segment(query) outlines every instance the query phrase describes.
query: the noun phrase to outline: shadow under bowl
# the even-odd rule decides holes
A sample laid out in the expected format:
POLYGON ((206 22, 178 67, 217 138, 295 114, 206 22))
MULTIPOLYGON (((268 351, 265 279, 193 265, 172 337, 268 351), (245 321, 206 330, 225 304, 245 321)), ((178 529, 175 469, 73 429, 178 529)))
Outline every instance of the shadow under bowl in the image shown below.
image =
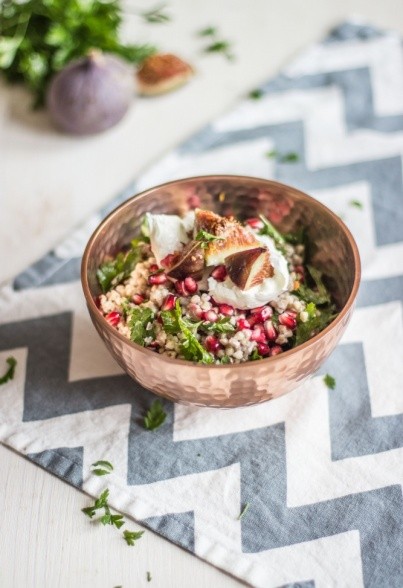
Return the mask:
POLYGON ((150 189, 124 202, 104 219, 89 240, 83 256, 81 275, 83 289, 91 319, 110 352, 123 369, 143 386, 164 398, 177 402, 202 406, 228 408, 257 404, 277 397, 294 389, 315 372, 331 353, 345 330, 351 316, 360 281, 360 261, 357 246, 351 234, 341 219, 321 203, 296 189, 276 182, 257 178, 231 175, 220 176, 214 175, 177 180, 150 189), (95 273, 108 255, 114 256, 139 233, 142 216, 147 212, 183 215, 196 205, 223 215, 233 214, 239 219, 264 215, 272 221, 281 232, 290 233, 305 228, 309 245, 307 253, 308 262, 323 272, 325 282, 332 294, 340 314, 327 328, 304 344, 271 358, 231 365, 203 365, 159 354, 133 343, 108 324, 94 302, 101 291, 95 273))

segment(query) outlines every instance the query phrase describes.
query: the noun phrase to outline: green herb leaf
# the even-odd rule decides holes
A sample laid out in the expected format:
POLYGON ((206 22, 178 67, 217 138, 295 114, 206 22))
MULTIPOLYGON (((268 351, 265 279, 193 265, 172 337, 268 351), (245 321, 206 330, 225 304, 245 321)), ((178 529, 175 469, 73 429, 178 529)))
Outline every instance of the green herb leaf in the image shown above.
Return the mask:
POLYGON ((314 318, 316 315, 316 306, 313 302, 309 302, 311 303, 308 303, 305 309, 305 310, 308 314, 309 318, 314 318))
POLYGON ((130 531, 126 530, 123 532, 123 536, 126 542, 129 546, 134 546, 136 541, 141 538, 144 533, 144 531, 130 531))
POLYGON ((284 247, 286 243, 284 236, 277 230, 267 218, 262 215, 258 215, 264 224, 264 226, 259 232, 260 235, 267 235, 273 239, 277 247, 280 251, 284 252, 284 247))
MULTIPOLYGON (((22 82, 33 92, 36 105, 43 105, 46 89, 52 76, 72 60, 87 55, 91 49, 96 48, 102 51, 115 54, 132 63, 138 63, 157 50, 149 45, 133 45, 122 43, 119 37, 123 14, 120 0, 24 0, 4 0, 0 5, 0 68, 8 82, 22 82)), ((155 18, 161 22, 161 13, 157 11, 155 18)))
POLYGON ((148 570, 146 576, 147 582, 151 582, 152 578, 151 574, 148 570))
POLYGON ((349 201, 349 205, 356 208, 361 209, 365 208, 364 207, 361 201, 352 199, 354 200, 352 200, 349 201))
POLYGON ((85 514, 90 518, 92 519, 95 514, 96 514, 96 510, 94 506, 90 506, 90 507, 83 508, 82 511, 85 514))
POLYGON ((254 348, 250 357, 250 360, 253 361, 262 359, 262 357, 259 353, 257 349, 258 348, 254 348))
POLYGON ((157 399, 151 405, 144 418, 144 427, 148 430, 154 430, 160 427, 164 423, 167 416, 163 408, 161 401, 157 399))
POLYGON ((245 504, 241 512, 238 517, 238 520, 241 520, 247 512, 248 511, 250 507, 250 503, 245 503, 245 504))
POLYGON ((312 266, 308 265, 307 264, 307 268, 316 286, 316 290, 314 290, 305 284, 300 284, 299 288, 293 292, 299 297, 306 302, 312 302, 316 305, 322 305, 331 303, 331 298, 330 294, 327 289, 322 280, 322 273, 318 270, 312 266))
POLYGON ((203 322, 200 325, 200 329, 208 332, 209 333, 224 333, 235 332, 236 328, 230 321, 230 317, 219 318, 215 323, 203 322))
POLYGON ((203 29, 198 32, 198 35, 202 37, 211 36, 215 36, 217 33, 217 28, 210 26, 203 29))
POLYGON ((5 374, 1 377, 0 378, 0 385, 2 385, 13 379, 15 374, 15 369, 17 364, 17 360, 12 356, 11 356, 6 359, 6 363, 10 366, 9 367, 5 374))
POLYGON ((269 158, 276 158, 278 155, 278 151, 274 149, 273 150, 267 151, 265 154, 266 157, 269 158))
POLYGON ((219 237, 209 233, 203 230, 200 230, 197 234, 194 240, 196 241, 200 241, 207 244, 207 243, 218 240, 226 240, 222 237, 219 237))
POLYGON ((223 364, 230 364, 231 362, 230 357, 228 355, 224 355, 220 360, 220 363, 223 364))
POLYGON ((323 379, 324 382, 328 388, 333 390, 336 386, 336 382, 335 378, 328 374, 326 374, 323 379))
POLYGON ((328 307, 330 308, 321 309, 320 314, 310 317, 306 323, 299 322, 296 329, 295 342, 297 346, 309 340, 313 336, 321 331, 337 317, 337 313, 334 313, 333 307, 328 307))
POLYGON ((146 345, 144 341, 147 336, 154 336, 154 331, 151 329, 147 330, 147 325, 153 320, 154 314, 152 310, 147 307, 138 306, 136 307, 131 307, 127 313, 127 322, 130 329, 130 340, 142 346, 146 345))
POLYGON ((248 95, 249 98, 253 100, 258 100, 262 98, 264 94, 264 92, 260 89, 255 89, 251 91, 250 91, 248 95))
POLYGON ((91 467, 103 467, 110 471, 111 471, 114 469, 112 464, 108 461, 104 460, 100 460, 94 463, 93 463, 91 467))
POLYGON ((148 11, 141 13, 141 15, 146 22, 153 24, 160 24, 168 22, 171 20, 171 17, 163 11, 166 5, 162 5, 148 11))
POLYGON ((132 248, 125 253, 121 252, 117 255, 115 259, 107 262, 100 266, 97 272, 97 277, 102 290, 105 293, 112 287, 118 284, 129 276, 137 263, 141 260, 142 256, 141 249, 137 246, 132 248))
POLYGON ((103 525, 110 525, 114 526, 118 529, 119 529, 125 524, 124 517, 123 515, 117 514, 116 515, 108 513, 104 514, 99 520, 103 525))
POLYGON ((282 163, 294 163, 298 161, 299 161, 299 157, 298 153, 294 152, 289 152, 280 156, 279 161, 282 163))
POLYGON ((105 489, 101 494, 95 501, 94 506, 94 508, 98 510, 99 509, 108 507, 109 489, 105 489))

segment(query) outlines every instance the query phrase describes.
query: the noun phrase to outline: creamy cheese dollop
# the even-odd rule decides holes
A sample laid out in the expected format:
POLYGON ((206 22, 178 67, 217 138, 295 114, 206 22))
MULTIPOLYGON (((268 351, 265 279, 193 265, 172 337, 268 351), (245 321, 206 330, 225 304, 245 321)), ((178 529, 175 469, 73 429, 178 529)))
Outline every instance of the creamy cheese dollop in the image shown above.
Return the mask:
POLYGON ((146 213, 146 223, 149 235, 152 252, 158 264, 168 255, 181 250, 184 244, 190 241, 187 233, 191 230, 194 223, 194 212, 192 217, 188 213, 183 219, 177 215, 157 214, 146 213))
POLYGON ((234 284, 228 276, 223 282, 218 282, 212 276, 208 280, 209 292, 216 302, 229 304, 238 309, 252 309, 263 305, 277 298, 280 294, 288 289, 290 278, 287 262, 284 256, 276 247, 273 240, 270 237, 256 234, 256 238, 266 247, 269 249, 271 263, 274 269, 274 273, 272 277, 265 279, 262 283, 247 290, 242 290, 234 284))

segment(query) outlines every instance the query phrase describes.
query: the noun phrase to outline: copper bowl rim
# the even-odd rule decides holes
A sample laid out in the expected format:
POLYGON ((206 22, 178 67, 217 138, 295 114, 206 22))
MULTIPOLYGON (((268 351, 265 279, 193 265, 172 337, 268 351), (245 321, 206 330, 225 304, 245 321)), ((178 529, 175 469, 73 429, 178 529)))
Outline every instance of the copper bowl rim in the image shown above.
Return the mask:
MULTIPOLYGON (((259 364, 287 361, 290 356, 314 345, 323 338, 342 321, 349 312, 354 303, 360 283, 361 273, 361 266, 360 257, 357 245, 350 231, 342 220, 326 206, 314 198, 294 187, 275 181, 256 177, 231 174, 218 174, 187 177, 163 183, 152 187, 129 198, 119 205, 104 218, 92 234, 85 248, 81 265, 81 282, 87 305, 93 312, 100 313, 91 295, 87 275, 88 262, 91 252, 93 243, 115 215, 119 214, 122 209, 131 206, 132 202, 141 198, 145 199, 151 193, 158 189, 174 185, 178 185, 192 181, 225 181, 238 180, 256 182, 263 182, 277 188, 291 190, 307 201, 324 210, 336 223, 341 231, 346 235, 353 254, 355 267, 353 284, 351 292, 347 301, 338 315, 325 329, 304 343, 273 357, 264 358, 259 360, 259 364)), ((187 366, 191 365, 195 368, 204 370, 213 368, 222 369, 240 369, 250 367, 250 362, 229 365, 207 364, 202 364, 181 359, 174 359, 162 354, 158 354, 133 342, 120 333, 104 319, 104 326, 111 335, 116 337, 123 343, 143 354, 155 356, 164 362, 181 366, 187 366)))

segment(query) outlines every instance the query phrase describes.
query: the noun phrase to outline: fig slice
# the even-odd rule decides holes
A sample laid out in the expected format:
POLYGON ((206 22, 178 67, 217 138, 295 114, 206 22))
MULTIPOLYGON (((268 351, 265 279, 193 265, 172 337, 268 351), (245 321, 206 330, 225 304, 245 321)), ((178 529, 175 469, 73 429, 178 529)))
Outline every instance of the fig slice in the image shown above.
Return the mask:
POLYGON ((201 230, 205 231, 219 238, 210 242, 204 247, 206 266, 218 265, 222 264, 229 255, 251 249, 260 245, 253 233, 244 227, 235 219, 220 216, 210 211, 196 209, 195 214, 195 225, 194 229, 196 234, 201 230))
POLYGON ((233 283, 242 290, 246 290, 263 282, 263 280, 273 276, 274 270, 270 262, 270 258, 269 251, 263 247, 258 247, 248 250, 235 253, 226 257, 225 262, 228 274, 233 283))
POLYGON ((168 276, 180 280, 184 279, 187 277, 192 277, 196 280, 202 279, 204 267, 204 255, 203 244, 202 242, 193 240, 186 244, 172 267, 166 272, 168 276))

